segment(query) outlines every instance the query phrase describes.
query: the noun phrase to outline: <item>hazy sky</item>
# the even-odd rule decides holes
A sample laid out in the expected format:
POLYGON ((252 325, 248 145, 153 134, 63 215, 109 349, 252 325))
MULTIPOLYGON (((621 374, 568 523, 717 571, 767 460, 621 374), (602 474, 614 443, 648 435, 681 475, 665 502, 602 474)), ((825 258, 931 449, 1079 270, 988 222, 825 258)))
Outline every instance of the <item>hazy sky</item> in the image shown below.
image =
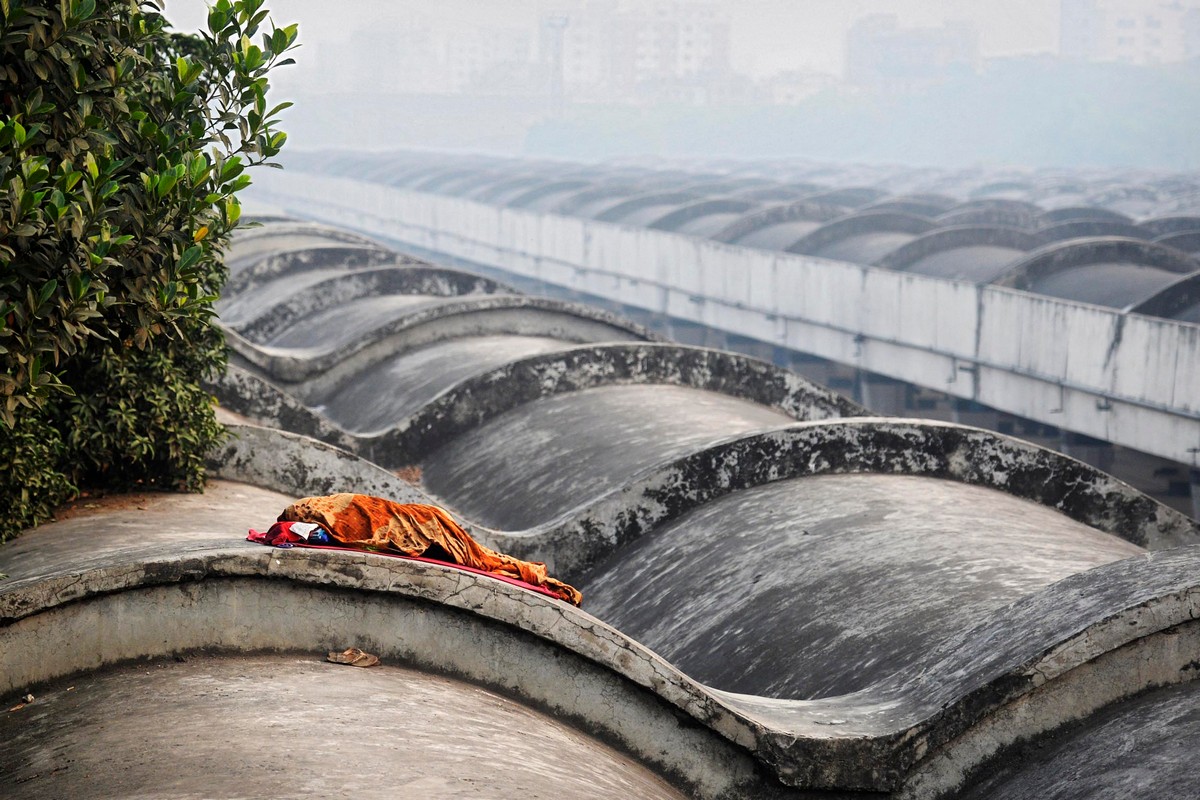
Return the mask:
MULTIPOLYGON (((724 0, 732 22, 732 59, 735 70, 757 76, 799 68, 841 73, 844 33, 856 19, 872 14, 897 14, 903 27, 937 25, 950 20, 971 21, 980 33, 981 50, 984 57, 1057 51, 1059 4, 1053 0, 724 0)), ((355 28, 404 25, 406 20, 420 18, 436 26, 461 24, 535 27, 542 11, 553 9, 569 10, 583 6, 582 0, 335 0, 266 0, 277 24, 300 22, 301 40, 319 48, 322 39, 347 39, 355 28)), ((203 23, 205 3, 201 0, 166 0, 167 15, 179 29, 194 29, 203 23)), ((303 74, 302 62, 296 72, 303 74)))

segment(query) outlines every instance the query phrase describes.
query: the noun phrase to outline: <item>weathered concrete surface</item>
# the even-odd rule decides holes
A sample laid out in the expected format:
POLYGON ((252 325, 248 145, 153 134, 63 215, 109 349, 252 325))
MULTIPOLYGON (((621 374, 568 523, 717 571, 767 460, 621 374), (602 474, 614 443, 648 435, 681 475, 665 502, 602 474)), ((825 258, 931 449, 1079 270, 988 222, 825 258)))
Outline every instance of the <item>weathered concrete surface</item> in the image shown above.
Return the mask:
MULTIPOLYGON (((1186 322, 1200 324, 1200 271, 1195 274, 1181 278, 1130 310, 1134 313, 1142 313, 1171 318, 1186 322)), ((1200 255, 1200 233, 1196 233, 1197 254, 1200 255)))
MULTIPOLYGON (((989 487, 1057 510, 1068 518, 1154 550, 1197 541, 1198 524, 1107 475, 1066 456, 985 431, 945 423, 865 418, 787 426, 762 433, 733 437, 619 479, 619 486, 605 493, 590 485, 571 512, 524 530, 500 530, 469 515, 461 515, 463 524, 478 538, 522 558, 545 561, 558 573, 574 577, 626 544, 689 511, 733 492, 789 478, 842 473, 911 474, 989 487)), ((411 502, 427 502, 431 498, 386 471, 343 450, 313 440, 256 427, 246 427, 210 464, 221 476, 268 486, 281 486, 296 494, 326 494, 347 485, 387 496, 423 498, 411 502)), ((369 450, 371 445, 350 443, 356 448, 369 450)), ((308 421, 328 425, 313 415, 308 421)))
POLYGON ((889 252, 932 230, 936 225, 928 218, 898 212, 876 211, 858 213, 828 222, 786 248, 788 252, 812 255, 870 265, 889 252))
POLYGON ((932 193, 918 193, 887 196, 863 208, 864 211, 895 211, 933 218, 945 213, 958 204, 953 198, 943 195, 932 193))
POLYGON ((1151 240, 1155 235, 1150 231, 1127 221, 1100 219, 1073 219, 1059 222, 1039 228, 1037 234, 1047 242, 1059 242, 1077 238, 1104 237, 1121 237, 1145 240, 1151 240))
POLYGON ((311 352, 314 357, 341 351, 352 343, 363 340, 376 329, 419 312, 426 312, 458 299, 415 294, 400 295, 366 296, 288 320, 290 324, 275 331, 263 344, 279 350, 297 350, 311 352))
POLYGON ((1107 708, 1074 729, 1021 744, 1007 753, 998 772, 973 778, 969 789, 957 796, 964 800, 1005 800, 1018 797, 1051 800, 1102 800, 1106 798, 1144 797, 1165 800, 1193 800, 1197 795, 1196 754, 1200 749, 1200 687, 1195 682, 1157 691, 1107 708))
POLYGON ((821 227, 823 220, 813 220, 798 219, 766 225, 750 231, 730 242, 737 245, 768 250, 784 250, 792 244, 821 227))
POLYGON ((1044 243, 1037 235, 1021 229, 1001 226, 960 226, 936 229, 917 238, 908 244, 888 254, 876 264, 886 269, 911 271, 915 273, 952 278, 964 278, 984 282, 991 281, 1002 273, 1004 267, 1016 261, 1026 252, 1044 243))
POLYGON ((1040 220, 1040 210, 1031 204, 1023 203, 1009 206, 982 206, 967 204, 959 205, 936 218, 938 223, 945 226, 980 225, 1015 227, 1032 231, 1038 227, 1040 220))
POLYGON ((1129 216, 1108 209, 1086 206, 1063 206, 1041 212, 1039 219, 1043 226, 1072 221, 1083 220, 1105 221, 1129 224, 1133 221, 1129 216))
POLYGON ((1142 240, 1119 237, 1093 237, 1048 245, 1033 252, 1012 266, 995 284, 1119 308, 1124 308, 1147 298, 1182 275, 1200 270, 1200 263, 1183 252, 1142 240))
POLYGON ((259 259, 285 251, 296 251, 310 246, 323 247, 332 244, 347 244, 361 246, 382 246, 368 237, 340 227, 325 225, 306 220, 291 219, 268 221, 258 228, 239 229, 235 233, 228 249, 227 262, 232 271, 236 272, 251 265, 259 259))
MULTIPOLYGON (((361 434, 384 432, 417 413, 442 394, 472 377, 483 374, 517 360, 570 348, 575 343, 548 337, 494 335, 449 340, 398 355, 373 367, 363 374, 346 376, 336 385, 308 394, 306 400, 344 429, 361 434)), ((402 456, 400 461, 385 459, 398 465, 407 461, 402 456)), ((456 409, 456 416, 467 416, 467 412, 456 409)))
POLYGON ((231 360, 227 372, 205 386, 219 402, 219 410, 226 410, 242 417, 242 421, 312 438, 347 451, 355 451, 358 446, 358 437, 342 429, 278 387, 261 378, 253 368, 235 355, 231 360))
POLYGON ((236 261, 231 263, 231 275, 224 288, 230 292, 238 292, 251 285, 271 278, 283 278, 318 269, 340 269, 344 271, 352 271, 387 265, 424 264, 420 260, 398 254, 393 250, 377 244, 342 244, 332 241, 321 244, 307 241, 291 250, 281 248, 267 255, 249 260, 239 266, 236 261))
POLYGON ((837 394, 766 362, 724 351, 654 343, 617 343, 588 347, 578 347, 521 359, 461 382, 402 421, 397 420, 394 429, 381 437, 372 451, 396 464, 413 462, 495 416, 537 399, 615 384, 660 384, 722 394, 771 408, 799 421, 866 414, 865 409, 837 394))
POLYGON ((495 281, 463 271, 431 267, 389 266, 348 273, 325 270, 299 273, 284 280, 272 280, 251 286, 217 305, 223 325, 237 328, 242 335, 255 342, 268 342, 279 331, 314 313, 361 298, 383 295, 457 296, 483 294, 514 293, 511 289, 495 281))
POLYGON ((1124 308, 1152 297, 1176 281, 1179 276, 1174 273, 1146 266, 1121 263, 1098 263, 1062 270, 1046 276, 1034 284, 1034 289, 1040 293, 1114 308, 1124 308))
POLYGON ((300 435, 248 425, 229 426, 232 436, 209 456, 209 471, 218 477, 262 487, 270 487, 294 497, 354 492, 386 497, 403 502, 430 502, 429 497, 393 473, 340 448, 300 435))
MULTIPOLYGON (((40 526, 0 546, 0 572, 8 577, 0 582, 0 593, 29 581, 69 576, 118 560, 132 564, 167 552, 180 555, 205 553, 239 543, 250 527, 268 526, 297 495, 282 487, 266 488, 271 483, 265 481, 257 485, 218 479, 210 482, 204 493, 182 494, 163 492, 113 496, 85 502, 69 518, 40 526)), ((8 607, 0 617, 10 617, 14 612, 8 607)))
MULTIPOLYGON (((1065 579, 995 612, 975 629, 951 633, 920 662, 855 694, 806 702, 772 700, 707 690, 632 640, 575 608, 502 583, 438 566, 355 553, 271 550, 240 541, 209 551, 176 552, 171 543, 177 533, 197 524, 195 516, 183 516, 156 531, 163 549, 153 558, 116 552, 104 563, 104 538, 113 528, 98 519, 79 518, 40 530, 37 535, 67 534, 60 540, 91 561, 91 566, 40 577, 33 567, 0 585, 0 668, 6 697, 31 684, 132 658, 203 648, 323 651, 350 640, 421 669, 454 674, 513 695, 614 742, 699 797, 796 797, 759 773, 764 768, 794 787, 903 789, 907 797, 930 797, 956 785, 1008 744, 1087 716, 1103 705, 1137 693, 1151 683, 1176 683, 1194 678, 1200 604, 1200 548, 1192 547, 1122 561, 1065 579), (680 725, 679 712, 697 723, 680 725)), ((13 570, 6 546, 0 549, 0 569, 13 570)))
POLYGON ((685 797, 638 763, 557 720, 503 696, 469 684, 397 666, 357 669, 326 663, 315 653, 306 655, 156 660, 85 675, 39 690, 36 703, 0 717, 0 794, 27 799, 233 797, 477 798, 497 795, 552 800, 567 797, 604 799, 618 797, 663 799, 685 797))
MULTIPOLYGON (((270 281, 250 285, 237 294, 226 293, 217 301, 216 306, 221 324, 227 328, 239 329, 246 324, 263 318, 277 305, 295 296, 303 296, 315 286, 329 280, 345 276, 344 270, 327 268, 310 270, 296 274, 285 281, 270 281)), ((257 331, 247 337, 257 341, 257 331)))
POLYGON ((791 203, 772 206, 743 216, 738 222, 729 224, 726 228, 712 236, 715 241, 756 246, 769 246, 757 244, 763 239, 757 238, 757 233, 773 227, 777 227, 793 222, 811 223, 806 229, 780 237, 780 248, 799 239, 803 235, 816 229, 822 222, 826 222, 842 215, 840 207, 809 202, 804 199, 791 203))
POLYGON ((724 198, 693 202, 649 222, 647 227, 700 235, 716 232, 726 227, 745 213, 761 208, 761 204, 744 200, 724 198))
POLYGON ((1140 225, 1159 236, 1190 232, 1200 232, 1200 215, 1171 215, 1158 217, 1141 221, 1140 225))
MULTIPOLYGON (((41 539, 60 538, 64 548, 48 563, 8 563, 9 546, 0 549, 0 566, 13 569, 14 577, 0 585, 0 697, 12 698, 31 688, 40 695, 43 683, 130 660, 207 650, 325 652, 353 642, 392 662, 464 678, 516 697, 620 746, 697 797, 805 797, 771 779, 746 751, 756 736, 753 725, 715 701, 706 691, 646 649, 567 604, 491 579, 446 567, 362 553, 271 549, 245 542, 242 534, 199 531, 204 519, 185 514, 170 515, 168 501, 162 527, 137 535, 140 551, 121 549, 123 512, 77 517, 38 530, 41 539), (174 539, 199 540, 181 551, 174 539), (681 713, 695 721, 680 724, 681 713), (115 534, 117 548, 106 547, 115 534)), ((226 486, 225 500, 238 507, 239 487, 226 486)), ((263 509, 240 502, 242 514, 257 517, 263 509)), ((367 720, 374 707, 369 702, 354 717, 367 720)))
POLYGON ((804 352, 969 399, 994 408, 1185 463, 1192 463, 1199 430, 1194 398, 1200 397, 1200 372, 1187 367, 1197 362, 1200 340, 1192 326, 1006 289, 727 245, 690 237, 401 191, 359 179, 295 174, 269 177, 270 197, 304 213, 369 229, 397 241, 638 308, 804 352))
POLYGON ((227 340, 237 354, 279 381, 296 382, 320 376, 325 383, 335 383, 363 371, 391 356, 447 339, 494 334, 549 337, 576 343, 603 341, 654 340, 659 338, 639 326, 608 313, 572 303, 524 296, 496 295, 460 298, 411 296, 362 299, 303 318, 276 332, 270 346, 261 346, 246 340, 235 331, 227 331, 227 340))
POLYGON ((1009 265, 1022 256, 1024 251, 984 245, 985 246, 965 246, 929 255, 913 262, 904 269, 908 272, 941 278, 957 280, 966 280, 978 283, 988 283, 1003 274, 1009 265))
POLYGON ((688 205, 700 199, 699 195, 684 191, 669 191, 667 192, 651 192, 616 202, 589 216, 597 220, 625 224, 637 224, 642 225, 682 206, 688 205))
POLYGON ((348 373, 344 366, 284 391, 235 366, 212 387, 224 405, 261 423, 312 436, 354 450, 393 467, 411 464, 456 436, 498 414, 539 398, 617 383, 665 384, 717 392, 772 407, 799 421, 865 414, 865 409, 835 393, 761 360, 717 350, 653 343, 617 343, 586 347, 544 337, 511 337, 495 333, 485 337, 467 337, 401 353, 363 373, 348 373), (392 429, 378 436, 348 436, 343 430, 380 431, 386 422, 392 429), (324 408, 306 408, 300 401, 324 408), (330 425, 325 415, 342 427, 330 425))
POLYGON ((1045 507, 988 489, 917 476, 878 475, 830 475, 781 481, 727 495, 679 517, 621 549, 578 583, 590 612, 655 650, 694 678, 729 692, 802 699, 846 694, 869 687, 890 674, 910 668, 951 632, 969 629, 989 612, 1066 576, 1144 552, 1136 546, 1073 521, 1045 507))
MULTIPOLYGON (((1052 508, 1069 518, 1149 549, 1163 549, 1200 541, 1200 524, 1104 473, 1058 453, 985 431, 946 423, 892 419, 854 418, 795 424, 768 431, 730 437, 706 447, 692 447, 683 457, 631 475, 614 491, 575 511, 574 518, 541 527, 555 542, 546 553, 548 559, 569 540, 605 543, 609 547, 630 541, 679 514, 734 491, 793 477, 843 473, 909 474, 989 487, 1052 508)), ((478 452, 472 464, 470 448, 434 456, 479 471, 478 452)), ((593 564, 598 551, 590 548, 591 560, 577 553, 574 565, 593 564)))
POLYGON ((775 428, 790 421, 782 412, 714 393, 661 385, 601 387, 538 400, 503 413, 468 431, 421 459, 424 486, 464 515, 491 527, 518 530, 547 522, 592 499, 622 486, 632 474, 732 435, 775 428))
POLYGON ((901 798, 947 797, 970 785, 981 764, 1002 755, 1010 746, 1083 721, 1109 705, 1141 695, 1146 689, 1195 682, 1200 651, 1200 589, 1186 572, 1193 569, 1200 548, 1187 547, 1118 562, 1065 579, 994 614, 965 636, 952 636, 929 657, 940 665, 922 676, 920 688, 893 683, 883 694, 916 691, 925 712, 935 711, 954 692, 955 676, 964 670, 983 680, 963 700, 939 714, 941 730, 929 739, 929 755, 909 776, 901 798), (983 678, 1004 662, 1025 664, 1000 682, 983 678), (955 729, 963 731, 956 738, 942 738, 955 729))

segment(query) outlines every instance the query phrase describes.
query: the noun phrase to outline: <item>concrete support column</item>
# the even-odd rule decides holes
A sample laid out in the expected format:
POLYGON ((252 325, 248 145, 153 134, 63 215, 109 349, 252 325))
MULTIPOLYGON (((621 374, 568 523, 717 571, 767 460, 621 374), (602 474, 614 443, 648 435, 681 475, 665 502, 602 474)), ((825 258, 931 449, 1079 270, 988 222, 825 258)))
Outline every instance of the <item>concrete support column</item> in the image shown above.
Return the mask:
POLYGON ((1200 520, 1200 469, 1192 469, 1190 472, 1190 487, 1192 506, 1192 515, 1194 519, 1200 520))

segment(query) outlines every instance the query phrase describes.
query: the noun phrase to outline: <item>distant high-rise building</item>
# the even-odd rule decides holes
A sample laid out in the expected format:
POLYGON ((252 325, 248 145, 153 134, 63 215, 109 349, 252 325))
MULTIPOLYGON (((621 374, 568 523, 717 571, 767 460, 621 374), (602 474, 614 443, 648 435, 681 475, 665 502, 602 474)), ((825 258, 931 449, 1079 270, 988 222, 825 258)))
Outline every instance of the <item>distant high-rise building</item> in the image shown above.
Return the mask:
MULTIPOLYGON (((566 94, 577 99, 627 100, 646 93, 648 87, 676 85, 698 77, 728 77, 732 72, 730 64, 730 24, 727 14, 713 3, 678 0, 655 0, 639 2, 628 0, 592 0, 578 10, 553 14, 546 20, 566 18, 568 22, 562 33, 562 68, 566 94)), ((555 28, 543 25, 543 53, 553 53, 555 28)))
POLYGON ((851 84, 905 88, 915 88, 942 80, 950 76, 976 71, 979 61, 978 33, 965 22, 949 22, 940 27, 900 28, 896 15, 871 15, 856 22, 846 34, 846 80, 851 84))
POLYGON ((1175 63, 1200 56, 1200 0, 1061 0, 1060 50, 1062 57, 1074 60, 1098 62, 1115 62, 1140 65, 1175 63))
POLYGON ((465 27, 455 31, 446 40, 446 66, 452 91, 458 92, 470 89, 487 78, 488 73, 498 70, 509 70, 518 65, 528 65, 532 57, 532 32, 519 28, 465 27))

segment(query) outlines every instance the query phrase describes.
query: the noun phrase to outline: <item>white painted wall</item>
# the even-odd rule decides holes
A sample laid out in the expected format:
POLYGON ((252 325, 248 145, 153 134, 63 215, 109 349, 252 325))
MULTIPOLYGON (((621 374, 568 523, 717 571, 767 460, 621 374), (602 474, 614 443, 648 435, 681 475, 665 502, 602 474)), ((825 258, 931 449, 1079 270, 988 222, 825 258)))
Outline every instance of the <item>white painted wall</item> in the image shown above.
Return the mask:
POLYGON ((798 255, 745 248, 679 234, 500 207, 332 177, 277 172, 258 178, 257 197, 294 213, 342 225, 583 292, 801 351, 971 400, 1017 415, 1200 467, 1200 327, 1007 289, 921 276, 798 255))

